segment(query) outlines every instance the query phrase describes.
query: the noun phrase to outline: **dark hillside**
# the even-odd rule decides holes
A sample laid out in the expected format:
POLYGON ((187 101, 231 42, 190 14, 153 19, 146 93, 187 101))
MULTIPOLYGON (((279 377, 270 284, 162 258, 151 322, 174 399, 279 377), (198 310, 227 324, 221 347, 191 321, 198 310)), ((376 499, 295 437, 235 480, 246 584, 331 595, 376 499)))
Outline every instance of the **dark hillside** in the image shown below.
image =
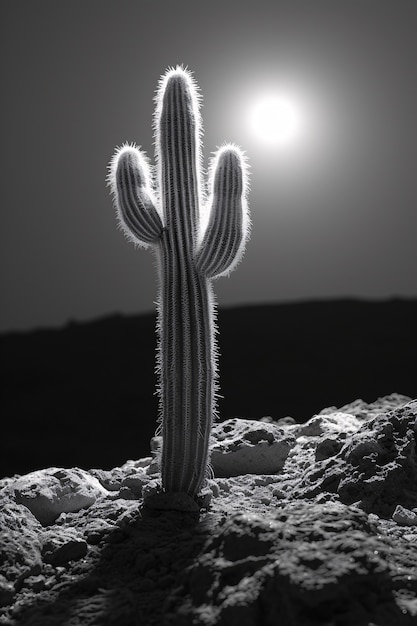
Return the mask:
MULTIPOLYGON (((21 473, 50 465, 111 468, 130 458, 138 458, 149 454, 149 440, 154 431, 157 413, 154 367, 155 348, 154 315, 140 316, 114 316, 87 323, 72 323, 61 329, 0 335, 3 391, 3 432, 0 456, 0 476, 21 473)), ((331 405, 340 406, 359 398, 369 401, 394 392, 417 397, 417 300, 395 300, 380 302, 342 300, 221 309, 218 318, 219 334, 221 399, 219 403, 220 418, 238 416, 255 419, 269 414, 275 418, 290 415, 303 422, 323 408, 331 405)))

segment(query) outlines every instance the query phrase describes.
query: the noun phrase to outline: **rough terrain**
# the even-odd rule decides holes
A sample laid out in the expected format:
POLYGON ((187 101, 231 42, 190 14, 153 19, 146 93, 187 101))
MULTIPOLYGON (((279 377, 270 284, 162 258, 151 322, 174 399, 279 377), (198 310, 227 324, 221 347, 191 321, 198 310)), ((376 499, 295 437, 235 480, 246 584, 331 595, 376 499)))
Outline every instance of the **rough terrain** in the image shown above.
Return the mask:
POLYGON ((143 507, 142 492, 158 480, 158 438, 152 442, 153 455, 111 470, 51 468, 0 480, 0 626, 43 626, 226 625, 253 626, 264 625, 411 626, 417 622, 417 401, 394 393, 371 404, 359 400, 346 406, 326 408, 302 425, 292 419, 252 421, 235 418, 214 426, 212 463, 214 476, 209 482, 213 496, 208 508, 197 517, 180 511, 159 512, 143 507))

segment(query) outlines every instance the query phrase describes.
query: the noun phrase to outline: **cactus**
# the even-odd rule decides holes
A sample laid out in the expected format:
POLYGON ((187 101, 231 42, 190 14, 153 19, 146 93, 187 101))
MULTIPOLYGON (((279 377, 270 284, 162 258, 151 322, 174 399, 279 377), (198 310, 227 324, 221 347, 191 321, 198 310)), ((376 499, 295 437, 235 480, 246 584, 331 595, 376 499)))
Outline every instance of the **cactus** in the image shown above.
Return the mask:
POLYGON ((117 150, 110 164, 109 180, 120 225, 129 239, 142 247, 150 247, 156 254, 159 279, 158 317, 157 328, 159 339, 157 366, 159 378, 159 431, 162 435, 161 476, 163 494, 185 494, 197 501, 209 470, 209 440, 213 420, 216 416, 217 362, 215 335, 215 311, 211 280, 231 272, 242 257, 250 226, 247 204, 248 177, 246 159, 238 147, 228 144, 219 149, 212 159, 207 194, 202 184, 201 165, 201 127, 198 89, 190 73, 182 67, 168 70, 161 79, 157 93, 154 119, 156 168, 151 168, 144 153, 134 145, 125 144, 117 150))

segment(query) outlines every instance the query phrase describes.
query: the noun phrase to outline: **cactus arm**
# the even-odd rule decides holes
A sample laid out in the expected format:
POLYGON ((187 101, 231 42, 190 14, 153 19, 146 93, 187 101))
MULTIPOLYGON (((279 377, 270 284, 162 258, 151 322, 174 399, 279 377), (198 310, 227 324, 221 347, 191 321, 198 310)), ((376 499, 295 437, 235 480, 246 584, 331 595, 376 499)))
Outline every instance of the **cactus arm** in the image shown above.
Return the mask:
POLYGON ((215 372, 212 357, 213 342, 212 329, 212 303, 205 279, 190 268, 182 270, 170 262, 170 256, 164 252, 170 247, 170 233, 165 231, 162 238, 166 273, 162 289, 162 304, 159 314, 163 331, 160 336, 159 347, 161 370, 160 410, 163 441, 161 464, 162 484, 165 492, 184 492, 194 496, 198 493, 206 477, 209 451, 209 439, 214 413, 214 388, 215 372), (187 291, 180 287, 183 270, 187 277, 188 283, 187 291))
POLYGON ((132 146, 123 146, 116 154, 111 165, 110 182, 114 197, 119 223, 126 234, 137 243, 145 247, 159 239, 163 229, 163 225, 153 199, 150 176, 146 160, 140 150, 132 146))
POLYGON ((236 266, 242 257, 249 234, 249 221, 247 212, 246 199, 248 183, 247 169, 244 157, 237 147, 230 145, 225 145, 216 155, 211 169, 210 182, 211 189, 209 221, 197 253, 196 262, 199 271, 211 279, 230 273, 236 266))

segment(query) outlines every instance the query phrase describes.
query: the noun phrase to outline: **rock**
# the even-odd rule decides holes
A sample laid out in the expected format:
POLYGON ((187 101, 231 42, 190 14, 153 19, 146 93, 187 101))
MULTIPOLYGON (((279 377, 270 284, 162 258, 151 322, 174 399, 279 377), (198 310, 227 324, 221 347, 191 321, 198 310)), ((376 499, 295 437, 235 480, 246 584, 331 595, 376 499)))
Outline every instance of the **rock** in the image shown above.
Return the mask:
POLYGON ((120 486, 130 489, 134 497, 138 498, 142 496, 143 487, 149 482, 150 478, 143 471, 131 474, 123 479, 120 486))
POLYGON ((126 481, 131 477, 136 477, 137 479, 135 487, 133 491, 138 491, 139 480, 143 483, 146 481, 148 468, 152 461, 152 457, 144 457, 146 458, 135 460, 129 460, 120 467, 117 467, 110 470, 94 469, 88 470, 88 473, 99 481, 104 488, 109 491, 118 491, 122 486, 126 486, 126 481))
POLYGON ((272 474, 282 469, 290 449, 295 443, 295 436, 285 432, 283 428, 271 423, 247 420, 236 417, 214 425, 212 430, 211 463, 216 477, 229 477, 247 473, 254 474, 272 474))
POLYGON ((367 420, 374 416, 382 413, 386 413, 392 410, 400 407, 412 400, 412 398, 398 393, 395 393, 382 397, 371 403, 368 403, 360 399, 356 400, 337 409, 337 407, 329 407, 320 411, 319 415, 333 413, 337 411, 348 413, 356 417, 361 421, 367 420))
POLYGON ((167 609, 166 624, 201 624, 208 625, 275 626, 279 617, 279 624, 303 626, 328 623, 353 624, 369 624, 369 614, 379 623, 387 623, 380 618, 387 612, 401 619, 401 614, 391 594, 390 567, 385 558, 390 549, 370 525, 366 514, 340 504, 319 505, 312 503, 300 502, 265 516, 257 514, 231 513, 205 547, 204 557, 197 560, 178 577, 177 597, 171 597, 167 609))
POLYGON ((322 491, 337 493, 341 501, 346 504, 358 503, 367 512, 390 518, 398 504, 411 509, 417 506, 417 455, 416 450, 417 420, 417 401, 412 401, 385 414, 380 414, 362 422, 361 427, 347 438, 345 444, 334 457, 316 462, 301 479, 295 493, 299 497, 313 497, 322 491))
POLYGON ((27 507, 41 524, 45 526, 53 523, 62 512, 76 511, 91 506, 99 496, 108 493, 98 480, 87 472, 78 468, 70 469, 51 468, 43 470, 39 470, 16 479, 8 485, 8 489, 14 496, 16 502, 27 507))
POLYGON ((315 456, 315 460, 320 461, 336 455, 340 451, 343 446, 344 442, 340 435, 334 435, 322 437, 320 441, 319 440, 316 447, 315 456))
POLYGON ((339 456, 346 465, 338 490, 339 496, 343 502, 349 503, 360 500, 362 508, 368 512, 373 511, 389 517, 398 503, 412 508, 417 506, 417 454, 416 447, 417 425, 417 401, 413 401, 386 414, 378 415, 366 421, 358 432, 344 445, 339 456))
POLYGON ((280 426, 287 425, 296 425, 297 423, 295 419, 293 417, 289 416, 284 416, 286 417, 279 418, 276 422, 276 424, 280 426))
POLYGON ((411 511, 405 508, 400 505, 398 505, 395 510, 393 514, 392 519, 402 526, 417 526, 417 511, 411 511))
MULTIPOLYGON (((0 522, 0 573, 8 583, 13 583, 18 589, 24 579, 30 576, 39 574, 42 562, 41 555, 41 545, 39 539, 39 534, 42 528, 39 522, 29 513, 27 509, 11 500, 5 489, 1 491, 0 522)), ((3 590, 8 598, 7 582, 3 590)))
POLYGON ((91 476, 98 480, 102 487, 104 487, 108 491, 117 491, 120 489, 122 480, 126 477, 126 475, 121 468, 115 468, 111 470, 91 469, 88 472, 91 476))
POLYGON ((45 577, 42 575, 38 575, 36 576, 31 576, 25 579, 25 587, 29 588, 35 592, 41 591, 41 590, 45 588, 45 577))
POLYGON ((105 519, 92 519, 88 527, 84 532, 84 537, 88 544, 95 545, 99 544, 102 540, 114 530, 114 524, 110 523, 105 519))
POLYGON ((86 555, 88 549, 86 541, 81 538, 74 529, 67 529, 59 528, 61 529, 47 530, 42 533, 40 539, 42 547, 42 556, 44 561, 54 566, 61 566, 66 564, 70 561, 75 561, 80 559, 86 555))
POLYGON ((361 422, 354 416, 344 412, 337 411, 333 413, 324 415, 319 414, 313 417, 304 424, 300 426, 297 431, 297 436, 306 436, 311 437, 324 435, 337 435, 341 433, 353 433, 357 431, 361 424, 361 422))

